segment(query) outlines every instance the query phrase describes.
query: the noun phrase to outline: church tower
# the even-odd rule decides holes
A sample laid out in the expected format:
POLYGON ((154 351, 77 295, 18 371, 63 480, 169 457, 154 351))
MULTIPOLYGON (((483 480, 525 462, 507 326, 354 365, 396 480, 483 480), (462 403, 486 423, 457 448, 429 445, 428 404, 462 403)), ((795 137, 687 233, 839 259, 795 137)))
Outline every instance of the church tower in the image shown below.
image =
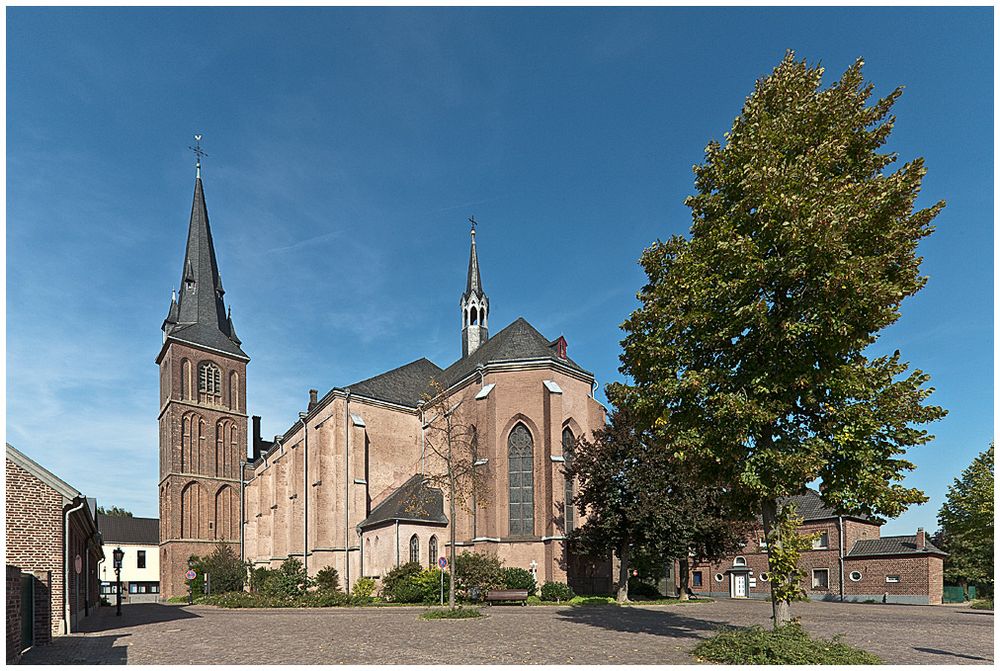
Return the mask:
POLYGON ((471 232, 471 243, 466 290, 462 295, 460 302, 462 317, 462 358, 469 356, 488 339, 488 329, 489 301, 482 287, 476 247, 476 224, 475 219, 471 218, 472 225, 471 232))
POLYGON ((218 268, 201 179, 199 159, 180 287, 171 299, 167 316, 162 325, 163 344, 156 361, 160 370, 159 448, 160 452, 159 508, 160 512, 160 591, 164 598, 186 594, 185 576, 189 556, 210 554, 219 542, 228 543, 238 555, 241 529, 240 492, 240 471, 246 459, 247 429, 245 373, 249 358, 243 351, 230 314, 226 312, 223 286, 218 268))

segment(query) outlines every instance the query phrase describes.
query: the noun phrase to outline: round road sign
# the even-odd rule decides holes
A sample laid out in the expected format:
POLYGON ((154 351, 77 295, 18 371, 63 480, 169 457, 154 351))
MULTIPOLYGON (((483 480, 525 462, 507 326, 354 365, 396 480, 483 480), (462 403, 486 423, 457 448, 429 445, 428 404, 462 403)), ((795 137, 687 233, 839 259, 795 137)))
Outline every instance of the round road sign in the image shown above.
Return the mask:
POLYGON ((443 556, 439 558, 438 563, 439 567, 442 569, 446 568, 448 564, 448 560, 443 556))
POLYGON ((190 580, 194 580, 195 579, 197 574, 196 573, 193 569, 189 569, 185 574, 186 579, 190 580))
POLYGON ((76 554, 74 563, 75 573, 79 575, 82 571, 83 564, 81 556, 78 554, 76 554))

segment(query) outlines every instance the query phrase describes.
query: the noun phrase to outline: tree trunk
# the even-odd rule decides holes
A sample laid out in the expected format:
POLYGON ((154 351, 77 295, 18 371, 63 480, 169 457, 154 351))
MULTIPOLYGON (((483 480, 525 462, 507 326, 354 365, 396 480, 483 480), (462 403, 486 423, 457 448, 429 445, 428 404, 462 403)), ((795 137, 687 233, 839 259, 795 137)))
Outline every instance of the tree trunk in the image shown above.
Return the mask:
POLYGON ((689 596, 688 590, 689 588, 689 577, 690 569, 688 556, 685 556, 679 559, 679 568, 680 590, 679 599, 682 601, 689 601, 689 596))
POLYGON ((454 572, 456 553, 456 548, 455 499, 454 497, 456 488, 453 474, 451 480, 451 496, 449 502, 449 519, 450 535, 449 568, 449 609, 455 609, 455 587, 454 572))
POLYGON ((618 551, 619 565, 619 570, 618 579, 616 587, 616 599, 618 603, 623 603, 628 602, 628 587, 629 569, 630 551, 629 544, 626 540, 621 545, 618 551))
MULTIPOLYGON (((765 536, 768 545, 769 571, 771 575, 772 586, 776 581, 789 582, 789 576, 775 573, 770 565, 770 560, 772 548, 781 548, 781 536, 775 535, 772 539, 772 530, 776 527, 778 511, 776 500, 768 500, 762 504, 762 518, 765 536)), ((774 629, 787 625, 791 622, 790 603, 784 600, 778 600, 777 595, 772 588, 771 593, 773 625, 774 629)))

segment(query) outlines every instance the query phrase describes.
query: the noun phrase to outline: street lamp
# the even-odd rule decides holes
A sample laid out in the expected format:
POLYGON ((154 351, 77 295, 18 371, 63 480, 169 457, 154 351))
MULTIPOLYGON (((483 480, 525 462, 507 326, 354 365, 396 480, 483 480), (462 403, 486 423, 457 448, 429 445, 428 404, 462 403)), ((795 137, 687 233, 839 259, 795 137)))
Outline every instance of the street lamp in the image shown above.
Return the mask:
POLYGON ((120 576, 124 555, 124 551, 119 547, 113 551, 113 561, 116 574, 116 616, 121 616, 121 581, 120 576))

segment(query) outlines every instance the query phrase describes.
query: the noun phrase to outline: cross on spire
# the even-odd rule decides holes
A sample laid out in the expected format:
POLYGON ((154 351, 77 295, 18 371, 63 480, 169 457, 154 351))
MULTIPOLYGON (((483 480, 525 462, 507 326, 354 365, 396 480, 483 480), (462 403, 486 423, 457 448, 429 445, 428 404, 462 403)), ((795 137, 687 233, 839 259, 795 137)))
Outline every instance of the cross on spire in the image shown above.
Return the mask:
POLYGON ((476 228, 478 224, 476 220, 474 215, 471 215, 468 220, 471 224, 472 228, 472 234, 475 235, 476 228))
POLYGON ((209 155, 200 148, 200 141, 202 138, 201 134, 194 134, 195 146, 191 146, 187 147, 196 155, 196 177, 200 178, 201 157, 209 155))

